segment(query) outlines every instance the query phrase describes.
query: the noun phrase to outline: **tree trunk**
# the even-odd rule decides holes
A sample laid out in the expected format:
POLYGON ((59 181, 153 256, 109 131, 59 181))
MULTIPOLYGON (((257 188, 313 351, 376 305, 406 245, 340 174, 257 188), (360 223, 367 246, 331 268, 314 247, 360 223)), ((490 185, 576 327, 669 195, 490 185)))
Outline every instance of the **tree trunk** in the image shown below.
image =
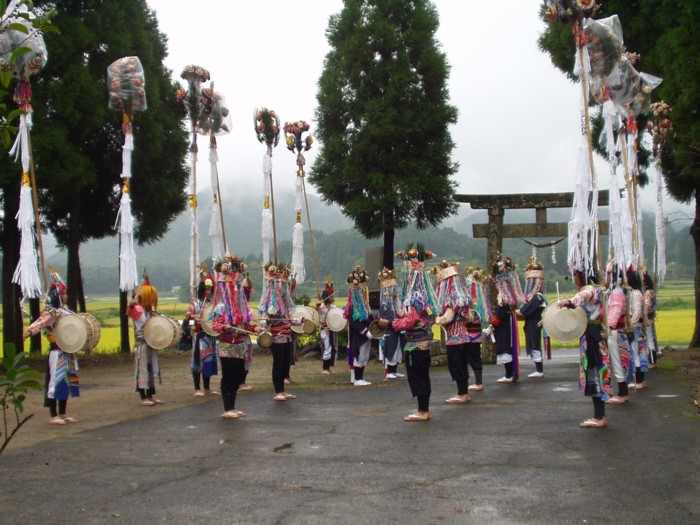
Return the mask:
POLYGON ((131 350, 129 338, 129 326, 128 317, 126 314, 126 309, 128 302, 127 292, 121 291, 119 292, 120 304, 119 308, 120 316, 120 329, 121 351, 123 353, 130 353, 131 350))
MULTIPOLYGON (((68 300, 67 307, 74 312, 78 311, 77 306, 82 290, 80 263, 80 246, 81 242, 80 223, 76 207, 70 217, 69 229, 67 247, 67 284, 68 300)), ((83 309, 80 311, 84 312, 84 298, 82 301, 83 309)))
POLYGON ((385 229, 384 234, 383 264, 384 267, 388 269, 394 269, 394 243, 395 231, 393 227, 385 229))
POLYGON ((3 225, 2 230, 2 266, 3 344, 13 344, 18 351, 23 349, 22 337, 23 323, 21 310, 19 306, 21 295, 20 287, 12 283, 12 278, 19 259, 19 235, 15 217, 19 207, 19 189, 17 184, 9 184, 2 188, 4 199, 4 212, 2 218, 3 225))
POLYGON ((700 187, 695 190, 695 214, 693 223, 690 232, 694 242, 695 252, 695 276, 694 280, 695 300, 695 325, 693 335, 689 345, 690 348, 700 348, 700 187))
MULTIPOLYGON (((30 316, 28 320, 28 323, 38 318, 42 314, 41 298, 29 299, 29 310, 30 316)), ((42 336, 41 331, 30 338, 30 354, 38 355, 41 354, 42 346, 42 336)))

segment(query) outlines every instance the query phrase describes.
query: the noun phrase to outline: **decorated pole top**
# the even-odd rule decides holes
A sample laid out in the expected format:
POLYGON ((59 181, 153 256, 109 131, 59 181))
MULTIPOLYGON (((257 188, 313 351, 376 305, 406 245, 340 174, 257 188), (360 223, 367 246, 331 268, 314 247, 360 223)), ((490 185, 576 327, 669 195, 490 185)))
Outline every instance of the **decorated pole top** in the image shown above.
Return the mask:
POLYGON ((202 89, 200 95, 200 101, 202 109, 198 117, 198 132, 202 135, 219 136, 227 134, 232 130, 232 119, 224 97, 222 94, 214 90, 214 83, 212 82, 210 87, 202 89))
POLYGON ((137 111, 145 111, 147 108, 145 89, 145 82, 143 70, 141 63, 138 57, 134 56, 127 56, 114 61, 108 68, 108 73, 107 78, 109 94, 109 108, 121 112, 130 117, 137 111))
POLYGON ((277 146, 279 142, 280 124, 280 120, 275 111, 263 107, 261 108, 256 108, 254 116, 254 128, 258 142, 266 144, 269 149, 277 146))
POLYGON ((210 80, 210 75, 209 71, 199 66, 193 65, 188 65, 183 70, 180 77, 187 82, 188 89, 180 88, 176 91, 176 99, 180 101, 191 124, 193 133, 197 134, 200 120, 202 119, 205 106, 202 99, 202 90, 201 85, 210 80))
POLYGON ((600 4, 595 0, 545 0, 544 3, 546 18, 551 21, 556 21, 567 24, 572 23, 579 23, 585 18, 593 17, 600 7, 600 4))
POLYGON ((308 151, 311 147, 313 143, 313 138, 309 135, 304 139, 302 139, 302 134, 309 131, 310 127, 308 122, 301 120, 300 121, 290 122, 286 122, 284 126, 287 148, 292 152, 296 152, 300 154, 304 151, 308 151))

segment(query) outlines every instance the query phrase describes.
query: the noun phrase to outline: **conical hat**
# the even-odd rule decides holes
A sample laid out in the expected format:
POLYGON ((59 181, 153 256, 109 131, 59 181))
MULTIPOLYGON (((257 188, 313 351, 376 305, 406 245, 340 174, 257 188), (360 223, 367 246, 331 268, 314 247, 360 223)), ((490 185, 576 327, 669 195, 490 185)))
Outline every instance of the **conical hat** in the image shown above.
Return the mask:
POLYGON ((572 309, 570 308, 558 308, 556 301, 545 308, 542 318, 543 326, 550 338, 562 343, 568 343, 576 340, 582 336, 586 329, 587 321, 587 316, 585 311, 580 307, 572 309))

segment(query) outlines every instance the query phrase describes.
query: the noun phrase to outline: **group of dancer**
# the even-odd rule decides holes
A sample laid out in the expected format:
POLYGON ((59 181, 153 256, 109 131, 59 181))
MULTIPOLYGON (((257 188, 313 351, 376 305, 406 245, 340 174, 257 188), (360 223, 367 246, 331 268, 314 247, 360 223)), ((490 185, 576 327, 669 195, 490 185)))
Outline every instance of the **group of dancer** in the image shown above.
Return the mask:
MULTIPOLYGON (((398 368, 403 362, 411 393, 418 406, 404 421, 430 421, 430 367, 434 324, 442 330, 450 376, 456 384, 456 394, 445 401, 449 404, 470 403, 470 393, 483 391, 481 343, 490 337, 505 373, 497 383, 516 383, 519 379, 519 343, 517 318, 524 319, 525 348, 536 369, 528 378, 544 378, 543 360, 550 342, 542 327, 542 315, 547 303, 543 288, 544 268, 534 257, 526 267, 526 285, 523 292, 511 261, 499 254, 488 274, 478 268, 468 268, 462 277, 458 263, 443 261, 429 269, 427 261, 435 255, 419 246, 396 254, 402 261, 400 280, 393 269, 383 268, 377 276, 380 289, 378 310, 372 311, 369 302, 368 275, 358 264, 348 276, 347 304, 343 312, 348 328, 348 361, 354 386, 370 386, 364 376, 373 340, 377 339, 386 379, 403 378, 398 368), (491 308, 490 287, 498 289, 496 304, 491 308), (372 324, 379 326, 380 334, 373 333, 372 324), (430 273, 438 279, 434 289, 430 273), (470 385, 470 366, 475 378, 470 385)), ((275 401, 284 402, 297 398, 286 391, 294 343, 292 327, 305 321, 295 317, 289 269, 284 265, 266 264, 259 308, 252 311, 248 303, 252 290, 245 263, 233 255, 216 265, 214 277, 204 268, 196 295, 184 315, 193 325, 191 369, 196 396, 221 395, 225 420, 246 417, 246 413, 236 408, 237 394, 244 387, 254 359, 254 346, 251 336, 268 337, 272 361, 271 374, 275 401), (211 388, 211 380, 221 367, 220 392, 211 388)), ((646 389, 646 372, 655 365, 658 352, 655 329, 656 296, 650 276, 608 267, 604 285, 578 271, 572 275, 578 290, 572 298, 558 300, 557 308, 582 308, 588 321, 580 342, 580 387, 593 400, 593 417, 580 423, 583 428, 606 427, 605 404, 628 404, 630 389, 646 389), (612 376, 617 383, 617 393, 612 395, 612 376)), ((66 286, 55 274, 44 313, 22 334, 25 339, 44 330, 50 343, 44 403, 50 409, 50 424, 61 425, 77 421, 66 413, 68 396, 79 396, 77 354, 63 352, 52 333, 58 318, 65 314, 66 286)), ((135 331, 135 387, 143 407, 164 403, 154 395, 160 378, 158 351, 147 343, 143 330, 150 319, 157 314, 158 294, 147 276, 126 307, 135 331)), ((330 374, 336 357, 338 334, 326 324, 327 315, 334 307, 332 282, 328 281, 318 304, 323 373, 330 374)))
POLYGON ((580 271, 574 271, 574 279, 579 291, 570 299, 560 300, 558 306, 562 308, 582 308, 588 318, 585 332, 580 339, 581 361, 579 383, 586 396, 590 396, 593 403, 593 416, 579 424, 584 428, 603 428, 608 422, 605 411, 605 404, 625 404, 629 402, 629 389, 641 390, 647 387, 646 372, 655 366, 656 360, 660 353, 655 328, 656 298, 654 282, 646 272, 641 275, 631 268, 624 272, 610 264, 606 270, 605 286, 601 285, 596 275, 586 275, 580 271), (617 383, 617 394, 613 394, 612 376, 617 383))

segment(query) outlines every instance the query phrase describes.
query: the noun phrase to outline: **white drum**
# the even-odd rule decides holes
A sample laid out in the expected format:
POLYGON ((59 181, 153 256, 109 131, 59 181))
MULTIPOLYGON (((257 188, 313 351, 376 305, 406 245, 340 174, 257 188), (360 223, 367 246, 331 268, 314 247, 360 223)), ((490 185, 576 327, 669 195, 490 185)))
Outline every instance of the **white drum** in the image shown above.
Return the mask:
POLYGON ((209 336, 216 337, 220 335, 217 331, 213 329, 211 315, 214 309, 214 304, 209 304, 203 308, 200 313, 200 321, 199 321, 203 331, 209 336))
POLYGON ((175 319, 171 317, 163 315, 155 315, 148 320, 144 327, 144 338, 147 344, 153 348, 158 350, 167 348, 178 344, 182 336, 182 330, 179 322, 175 319))
POLYGON ((553 302, 546 307, 542 316, 542 324, 548 335, 553 339, 562 343, 568 343, 579 339, 585 332, 588 320, 586 312, 580 307, 574 309, 568 308, 558 308, 557 303, 553 302))
POLYGON ((316 329, 319 323, 319 313, 314 309, 306 306, 300 305, 295 308, 291 318, 298 320, 300 319, 304 322, 300 325, 292 325, 291 330, 298 334, 310 334, 316 331, 316 329))
POLYGON ((53 330, 57 345, 65 352, 70 353, 75 353, 86 348, 90 342, 90 337, 93 330, 88 320, 80 315, 76 314, 68 314, 60 316, 56 322, 53 330))
POLYGON ((347 319, 344 318, 344 312, 342 308, 336 307, 330 307, 326 315, 326 324, 331 331, 337 332, 341 332, 347 330, 347 319))

